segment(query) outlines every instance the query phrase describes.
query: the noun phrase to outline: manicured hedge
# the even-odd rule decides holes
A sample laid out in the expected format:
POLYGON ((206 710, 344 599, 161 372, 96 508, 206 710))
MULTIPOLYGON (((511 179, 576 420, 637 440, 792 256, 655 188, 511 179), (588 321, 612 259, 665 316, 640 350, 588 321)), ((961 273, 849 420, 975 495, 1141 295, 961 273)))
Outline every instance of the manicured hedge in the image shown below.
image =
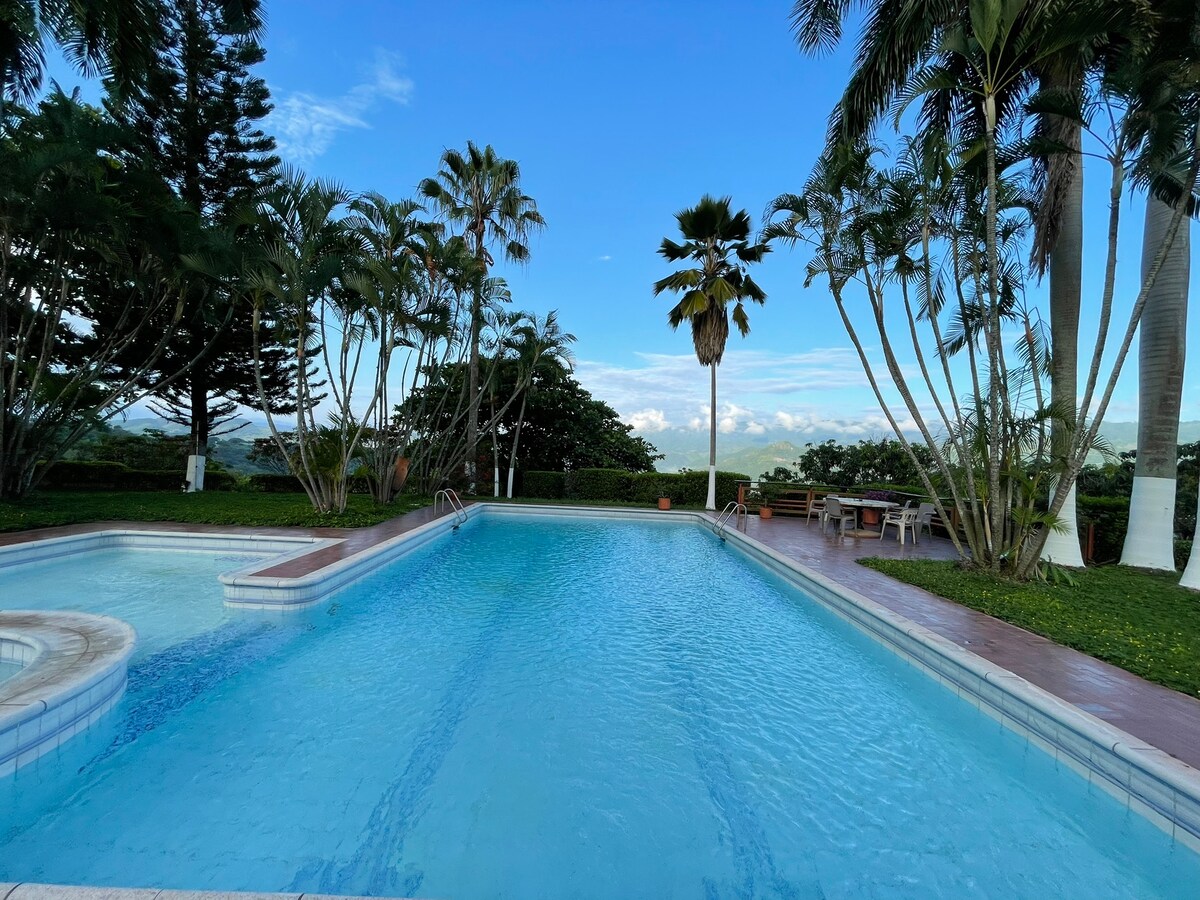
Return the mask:
POLYGON ((538 499, 562 499, 565 492, 565 475, 561 472, 537 471, 528 471, 523 473, 520 496, 538 499))
POLYGON ((566 498, 591 501, 606 501, 627 502, 631 499, 633 474, 627 471, 614 469, 585 468, 571 471, 565 475, 566 498))
MULTIPOLYGON (((48 468, 38 487, 45 490, 100 491, 178 491, 185 487, 185 472, 175 470, 161 471, 132 469, 121 463, 105 461, 61 461, 48 468)), ((234 490, 238 481, 232 474, 214 471, 206 474, 205 487, 210 490, 234 490)))
POLYGON ((248 486, 253 491, 267 493, 293 493, 302 492, 302 487, 298 479, 292 474, 262 473, 251 475, 248 480, 248 486))
MULTIPOLYGON (((681 473, 631 473, 623 470, 605 469, 580 469, 565 473, 535 471, 525 472, 519 496, 534 499, 569 499, 654 505, 660 496, 667 496, 676 504, 702 506, 707 499, 708 471, 681 473)), ((717 504, 719 508, 737 498, 737 482, 750 480, 744 474, 718 471, 717 476, 717 504)))

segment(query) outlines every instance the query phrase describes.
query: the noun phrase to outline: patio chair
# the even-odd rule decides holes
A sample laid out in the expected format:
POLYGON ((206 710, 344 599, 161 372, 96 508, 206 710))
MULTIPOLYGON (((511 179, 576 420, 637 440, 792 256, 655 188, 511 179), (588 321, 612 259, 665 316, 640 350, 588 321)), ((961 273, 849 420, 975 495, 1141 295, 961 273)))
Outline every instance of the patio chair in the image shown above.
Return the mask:
POLYGON ((882 541, 886 528, 890 524, 896 525, 898 529, 898 539, 903 546, 905 542, 905 532, 906 528, 913 536, 914 545, 917 541, 916 532, 919 510, 906 507, 888 510, 883 517, 880 532, 880 540, 882 541))
POLYGON ((814 513, 818 515, 818 518, 823 530, 825 523, 826 498, 814 498, 808 505, 806 516, 806 525, 809 524, 814 513))
POLYGON ((831 496, 826 498, 826 506, 822 521, 822 531, 824 532, 827 524, 832 521, 837 522, 839 535, 844 540, 847 521, 853 527, 857 521, 853 510, 844 509, 837 498, 831 496))
POLYGON ((919 536, 922 529, 926 529, 932 539, 932 519, 936 512, 934 504, 928 502, 924 502, 919 505, 917 515, 916 530, 914 534, 914 541, 919 543, 919 536))

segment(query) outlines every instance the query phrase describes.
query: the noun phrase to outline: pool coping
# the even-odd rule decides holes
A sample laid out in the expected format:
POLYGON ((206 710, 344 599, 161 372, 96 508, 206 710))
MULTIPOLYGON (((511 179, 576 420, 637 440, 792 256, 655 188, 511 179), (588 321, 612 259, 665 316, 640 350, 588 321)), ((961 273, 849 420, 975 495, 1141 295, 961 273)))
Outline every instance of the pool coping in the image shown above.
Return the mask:
POLYGON ((23 669, 0 684, 0 777, 7 777, 91 726, 115 705, 125 691, 128 661, 136 644, 136 634, 129 624, 112 617, 77 612, 9 610, 0 612, 0 645, 6 658, 20 660, 23 669))

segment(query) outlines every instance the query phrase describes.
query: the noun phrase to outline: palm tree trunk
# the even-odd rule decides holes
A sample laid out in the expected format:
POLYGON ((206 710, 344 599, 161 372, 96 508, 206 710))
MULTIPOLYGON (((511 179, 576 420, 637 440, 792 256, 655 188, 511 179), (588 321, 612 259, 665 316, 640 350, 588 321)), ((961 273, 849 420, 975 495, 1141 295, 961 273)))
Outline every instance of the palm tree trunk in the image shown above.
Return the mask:
MULTIPOLYGON (((1078 338, 1080 311, 1083 238, 1083 172, 1079 160, 1064 194, 1058 237, 1050 256, 1049 275, 1051 350, 1051 405, 1054 416, 1051 423, 1052 457, 1065 460, 1071 449, 1071 435, 1077 415, 1078 381, 1078 338)), ((1058 516, 1066 529, 1061 532, 1051 531, 1047 537, 1041 553, 1042 559, 1064 566, 1083 567, 1076 510, 1076 487, 1072 485, 1058 516)), ((1080 137, 1080 128, 1076 125, 1072 136, 1077 147, 1080 137)), ((1057 488, 1051 484, 1051 497, 1057 488)))
POLYGON ((706 503, 706 510, 716 510, 716 477, 717 405, 717 364, 713 362, 710 366, 710 449, 708 489, 706 503))
MULTIPOLYGON (((1120 564, 1173 572, 1175 568, 1173 551, 1178 431, 1185 360, 1190 244, 1187 220, 1182 222, 1170 247, 1166 260, 1148 296, 1140 325, 1139 348, 1139 418, 1137 457, 1127 532, 1120 564)), ((1142 260, 1143 274, 1160 249, 1174 213, 1174 208, 1152 197, 1147 200, 1142 260)))
POLYGON ((521 405, 519 411, 515 429, 513 442, 508 465, 507 484, 507 497, 512 500, 515 468, 520 437, 526 405, 526 395, 523 391, 521 405))
POLYGON ((477 287, 473 298, 471 313, 470 355, 469 366, 467 440, 467 453, 466 472, 468 483, 468 493, 473 495, 476 491, 477 449, 478 439, 479 375, 480 364, 479 351, 481 307, 480 291, 477 287))
POLYGON ((1200 529, 1196 529, 1190 555, 1180 582, 1180 586, 1196 591, 1200 591, 1200 529))

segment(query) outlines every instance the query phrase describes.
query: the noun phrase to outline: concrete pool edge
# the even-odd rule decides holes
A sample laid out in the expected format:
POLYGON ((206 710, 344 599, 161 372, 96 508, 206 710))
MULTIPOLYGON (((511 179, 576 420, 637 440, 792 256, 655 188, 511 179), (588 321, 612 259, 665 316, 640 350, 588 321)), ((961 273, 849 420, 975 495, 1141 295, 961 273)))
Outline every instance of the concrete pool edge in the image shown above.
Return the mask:
POLYGON ((137 639, 133 629, 126 622, 110 617, 80 612, 0 611, 0 644, 23 646, 22 670, 0 685, 0 777, 4 777, 53 750, 100 719, 119 700, 125 690, 128 662, 137 639))

